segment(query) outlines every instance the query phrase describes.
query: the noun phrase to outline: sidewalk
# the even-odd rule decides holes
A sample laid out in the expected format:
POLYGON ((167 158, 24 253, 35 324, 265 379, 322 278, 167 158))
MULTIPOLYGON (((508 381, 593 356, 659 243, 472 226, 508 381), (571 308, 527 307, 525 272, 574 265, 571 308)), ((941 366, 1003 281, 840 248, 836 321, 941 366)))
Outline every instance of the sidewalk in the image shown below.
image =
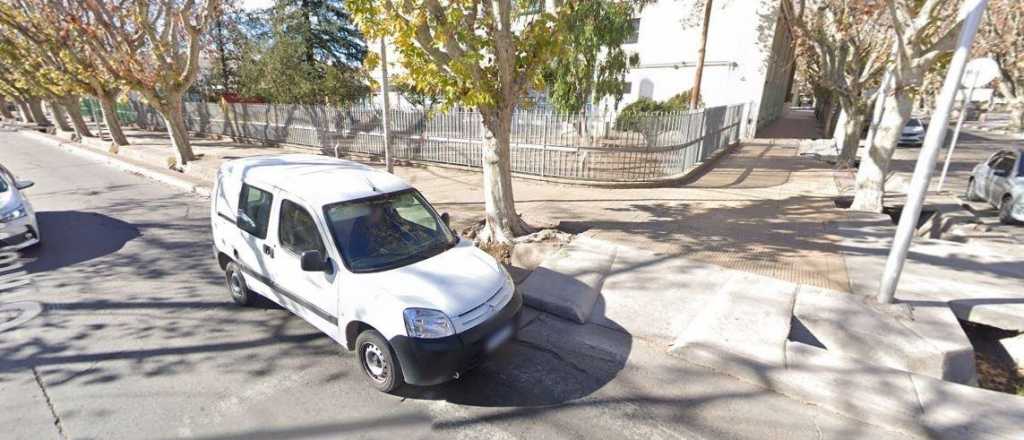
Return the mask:
MULTIPOLYGON (((742 144, 692 183, 674 187, 623 189, 598 188, 551 183, 525 178, 513 179, 517 207, 526 220, 535 224, 561 223, 565 228, 607 241, 631 245, 666 255, 684 255, 691 259, 789 281, 848 292, 849 281, 836 244, 836 238, 825 235, 825 222, 840 218, 841 212, 833 206, 832 198, 838 194, 829 165, 798 156, 795 140, 759 139, 742 144)), ((484 216, 479 172, 431 166, 396 166, 394 171, 420 189, 438 209, 450 212, 457 230, 477 222, 484 216)), ((309 152, 305 149, 262 146, 210 139, 196 139, 193 148, 200 158, 186 167, 185 178, 210 181, 222 160, 261 154, 309 152)), ((118 156, 167 170, 167 159, 173 155, 165 134, 127 130, 131 145, 119 147, 118 156)), ((806 111, 795 110, 789 116, 762 130, 762 134, 813 136, 816 130, 806 111)), ((110 143, 90 138, 85 145, 106 154, 110 143)))

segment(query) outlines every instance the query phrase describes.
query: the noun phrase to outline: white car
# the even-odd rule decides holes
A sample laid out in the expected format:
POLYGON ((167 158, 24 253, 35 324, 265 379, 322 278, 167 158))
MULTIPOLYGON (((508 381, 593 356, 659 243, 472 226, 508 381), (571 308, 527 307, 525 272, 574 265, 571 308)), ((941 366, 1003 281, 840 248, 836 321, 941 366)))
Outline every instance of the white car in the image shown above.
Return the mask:
POLYGON ((927 129, 927 125, 917 118, 910 118, 902 129, 899 144, 904 145, 909 145, 922 146, 927 129))
POLYGON ((211 203, 211 219, 215 254, 224 272, 232 298, 241 305, 251 304, 256 294, 272 300, 302 318, 357 355, 360 366, 373 386, 388 393, 403 384, 432 385, 455 379, 514 336, 523 301, 508 273, 496 260, 450 231, 447 215, 439 215, 417 190, 396 176, 353 162, 312 155, 257 156, 224 162, 217 175, 211 203))
POLYGON ((8 169, 0 165, 0 250, 20 250, 38 244, 40 240, 39 229, 34 210, 22 191, 34 185, 33 181, 16 179, 8 169))

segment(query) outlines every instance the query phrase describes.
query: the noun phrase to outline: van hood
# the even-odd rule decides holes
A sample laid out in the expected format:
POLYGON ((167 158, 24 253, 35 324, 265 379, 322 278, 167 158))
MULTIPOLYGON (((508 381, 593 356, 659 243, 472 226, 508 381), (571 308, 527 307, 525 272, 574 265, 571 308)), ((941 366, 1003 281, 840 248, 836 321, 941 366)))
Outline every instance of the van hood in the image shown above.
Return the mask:
POLYGON ((457 316, 480 305, 493 296, 504 284, 506 275, 498 263, 489 255, 464 240, 454 247, 430 258, 405 266, 380 272, 360 274, 361 281, 374 291, 394 295, 409 307, 418 307, 439 310, 451 317, 457 316))

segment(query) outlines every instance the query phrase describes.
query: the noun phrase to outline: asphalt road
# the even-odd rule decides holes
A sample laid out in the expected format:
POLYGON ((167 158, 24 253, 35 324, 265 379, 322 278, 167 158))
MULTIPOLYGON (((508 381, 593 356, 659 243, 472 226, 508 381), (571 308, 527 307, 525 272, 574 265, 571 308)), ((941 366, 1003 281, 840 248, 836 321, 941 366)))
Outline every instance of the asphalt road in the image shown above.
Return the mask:
POLYGON ((666 355, 664 347, 613 329, 587 330, 590 343, 581 343, 581 328, 548 315, 529 313, 519 338, 461 380, 437 387, 401 389, 396 395, 381 394, 365 384, 352 355, 293 315, 272 306, 245 308, 233 306, 210 250, 207 200, 79 157, 9 131, 0 133, 0 161, 20 177, 37 182, 27 193, 38 211, 43 245, 24 254, 23 268, 0 266, 0 276, 25 272, 31 283, 0 290, 0 437, 17 439, 76 438, 408 438, 808 438, 893 437, 897 434, 857 422, 666 355))

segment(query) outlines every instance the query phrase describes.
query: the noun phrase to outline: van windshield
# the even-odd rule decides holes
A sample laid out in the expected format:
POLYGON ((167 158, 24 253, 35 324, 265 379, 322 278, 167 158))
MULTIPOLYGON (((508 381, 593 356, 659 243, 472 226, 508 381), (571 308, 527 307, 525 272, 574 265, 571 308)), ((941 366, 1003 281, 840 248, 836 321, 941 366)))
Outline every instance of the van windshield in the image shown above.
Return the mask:
POLYGON ((416 191, 412 189, 370 198, 328 205, 323 209, 334 240, 349 270, 356 272, 371 272, 385 270, 410 264, 432 257, 452 247, 457 241, 454 235, 432 208, 416 191))

